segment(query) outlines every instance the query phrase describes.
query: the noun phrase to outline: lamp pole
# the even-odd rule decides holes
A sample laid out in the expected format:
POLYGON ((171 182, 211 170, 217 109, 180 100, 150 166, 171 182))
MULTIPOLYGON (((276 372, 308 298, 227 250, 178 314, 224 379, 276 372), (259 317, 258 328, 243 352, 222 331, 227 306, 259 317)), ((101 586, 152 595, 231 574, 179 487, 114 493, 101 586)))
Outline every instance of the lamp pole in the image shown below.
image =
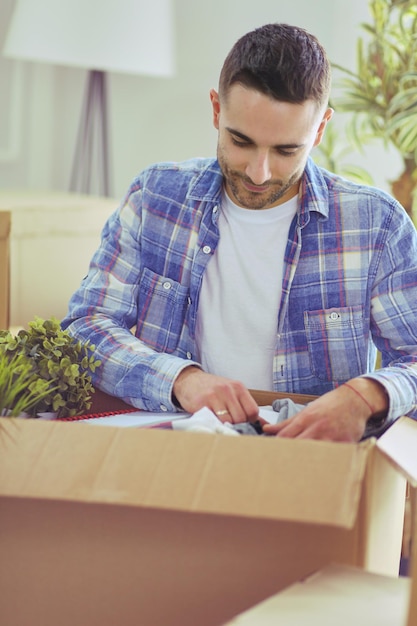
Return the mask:
POLYGON ((98 194, 106 196, 110 196, 109 163, 108 110, 106 78, 106 72, 99 70, 89 70, 83 106, 80 119, 73 161, 70 185, 70 191, 90 194, 91 190, 94 160, 95 155, 98 168, 98 194))

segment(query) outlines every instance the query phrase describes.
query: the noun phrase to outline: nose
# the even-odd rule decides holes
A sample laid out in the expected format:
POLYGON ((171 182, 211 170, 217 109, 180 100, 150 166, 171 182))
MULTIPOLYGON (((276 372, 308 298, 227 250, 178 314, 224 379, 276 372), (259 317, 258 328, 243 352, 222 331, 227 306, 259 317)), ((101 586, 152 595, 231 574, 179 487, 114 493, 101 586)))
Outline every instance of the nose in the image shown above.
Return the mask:
POLYGON ((247 165, 245 173, 251 180, 255 185, 261 185, 271 179, 271 171, 270 167, 269 156, 267 152, 261 152, 263 153, 258 153, 253 156, 247 165))

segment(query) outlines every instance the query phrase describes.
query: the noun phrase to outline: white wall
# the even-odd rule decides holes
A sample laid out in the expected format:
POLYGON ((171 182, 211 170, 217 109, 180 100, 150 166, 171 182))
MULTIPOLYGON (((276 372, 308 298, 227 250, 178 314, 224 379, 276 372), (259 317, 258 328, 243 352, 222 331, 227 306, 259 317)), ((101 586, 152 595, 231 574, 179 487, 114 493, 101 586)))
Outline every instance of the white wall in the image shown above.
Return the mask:
MULTIPOLYGON (((211 87, 215 87, 223 59, 237 38, 248 30, 267 22, 278 21, 293 23, 305 27, 317 36, 326 48, 332 61, 354 67, 357 36, 361 33, 358 25, 369 18, 367 2, 363 0, 259 0, 210 0, 173 0, 174 4, 177 72, 175 78, 169 79, 113 74, 109 78, 113 186, 112 194, 119 199, 138 171, 151 162, 215 154, 216 134, 212 126, 208 92, 211 87)), ((79 69, 56 67, 34 63, 20 63, 0 58, 0 126, 0 187, 13 188, 67 190, 69 183, 72 159, 86 73, 79 69)), ((371 151, 372 157, 358 157, 358 161, 365 164, 374 177, 376 184, 388 188, 388 180, 400 166, 397 158, 376 147, 371 151)), ((4 39, 14 0, 0 0, 0 47, 4 39)))

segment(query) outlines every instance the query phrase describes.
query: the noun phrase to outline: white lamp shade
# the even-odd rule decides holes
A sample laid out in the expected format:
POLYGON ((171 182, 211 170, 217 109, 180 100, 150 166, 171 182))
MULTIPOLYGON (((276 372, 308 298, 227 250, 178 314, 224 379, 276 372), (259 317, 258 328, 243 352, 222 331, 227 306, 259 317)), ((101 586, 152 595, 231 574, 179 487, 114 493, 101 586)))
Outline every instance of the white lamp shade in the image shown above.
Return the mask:
POLYGON ((13 58, 115 72, 161 76, 171 76, 174 72, 172 0, 17 0, 4 47, 4 55, 13 58))

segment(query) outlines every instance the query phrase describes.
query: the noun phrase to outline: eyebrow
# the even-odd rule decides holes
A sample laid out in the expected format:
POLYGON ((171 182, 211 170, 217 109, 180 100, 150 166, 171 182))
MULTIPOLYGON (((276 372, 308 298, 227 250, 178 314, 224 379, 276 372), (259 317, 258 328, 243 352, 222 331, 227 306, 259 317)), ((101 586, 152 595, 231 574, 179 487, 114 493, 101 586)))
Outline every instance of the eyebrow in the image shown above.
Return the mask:
MULTIPOLYGON (((231 134, 251 144, 255 145, 255 142, 251 138, 240 132, 230 127, 226 127, 226 130, 231 134)), ((304 144, 289 143, 291 144, 278 144, 272 147, 275 149, 296 149, 300 148, 304 146, 304 144)))

